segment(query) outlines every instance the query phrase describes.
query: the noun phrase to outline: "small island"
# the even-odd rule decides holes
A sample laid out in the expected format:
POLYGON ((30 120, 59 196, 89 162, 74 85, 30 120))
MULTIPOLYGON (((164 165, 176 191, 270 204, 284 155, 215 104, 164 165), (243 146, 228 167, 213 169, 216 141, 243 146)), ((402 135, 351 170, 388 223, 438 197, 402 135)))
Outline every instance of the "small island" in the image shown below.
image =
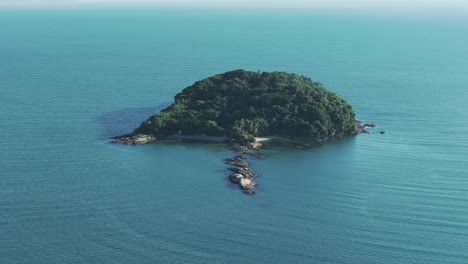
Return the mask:
MULTIPOLYGON (((328 90, 319 83, 307 77, 295 74, 283 72, 253 72, 240 69, 213 76, 196 82, 176 95, 172 104, 158 113, 151 116, 130 134, 115 137, 112 142, 126 144, 146 144, 158 139, 176 137, 194 139, 211 139, 215 141, 224 141, 230 143, 230 148, 238 152, 252 154, 262 146, 255 138, 284 138, 314 141, 321 141, 332 138, 338 138, 363 132, 367 132, 365 125, 360 125, 350 104, 336 94, 328 90)), ((240 184, 241 189, 251 189, 258 185, 252 180, 256 174, 245 166, 245 157, 237 156, 228 162, 237 166, 230 169, 236 174, 230 176, 231 182, 240 184)))
POLYGON ((120 137, 130 137, 140 135, 146 135, 149 141, 155 138, 162 138, 178 134, 224 137, 240 142, 254 142, 256 137, 275 135, 322 140, 335 137, 357 134, 359 130, 352 107, 340 97, 307 77, 283 72, 254 72, 242 70, 236 70, 221 74, 199 81, 188 87, 175 96, 173 104, 147 119, 131 134, 120 137))

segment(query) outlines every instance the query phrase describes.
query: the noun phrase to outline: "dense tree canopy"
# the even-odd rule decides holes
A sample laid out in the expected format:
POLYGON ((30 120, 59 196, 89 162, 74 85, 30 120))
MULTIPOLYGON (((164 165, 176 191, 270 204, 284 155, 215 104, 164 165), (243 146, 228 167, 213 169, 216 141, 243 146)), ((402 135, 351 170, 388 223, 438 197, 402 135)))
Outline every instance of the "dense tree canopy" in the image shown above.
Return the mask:
POLYGON ((150 117, 135 130, 132 134, 150 134, 157 137, 173 135, 179 131, 186 135, 199 135, 226 136, 241 141, 252 141, 255 136, 280 135, 318 139, 343 136, 356 133, 357 129, 354 112, 349 104, 336 94, 327 90, 319 83, 313 81, 308 77, 282 72, 253 72, 242 70, 236 70, 221 74, 199 81, 188 87, 175 96, 175 103, 160 112, 150 117))

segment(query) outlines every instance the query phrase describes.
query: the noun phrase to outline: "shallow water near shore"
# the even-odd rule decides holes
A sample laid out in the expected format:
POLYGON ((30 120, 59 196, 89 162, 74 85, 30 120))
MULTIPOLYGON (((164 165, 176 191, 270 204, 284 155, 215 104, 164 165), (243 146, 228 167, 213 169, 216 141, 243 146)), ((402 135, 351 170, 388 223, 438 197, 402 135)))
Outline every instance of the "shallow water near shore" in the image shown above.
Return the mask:
POLYGON ((465 18, 431 17, 390 17, 298 14, 185 12, 139 11, 43 11, 0 11, 0 18, 0 147, 0 263, 383 263, 410 263, 465 264, 468 258, 468 138, 468 63, 468 22, 465 18), (344 97, 354 107, 359 119, 378 124, 374 132, 301 149, 280 147, 264 149, 265 159, 248 159, 252 169, 259 173, 257 196, 246 196, 227 180, 228 173, 223 160, 234 155, 221 144, 180 141, 175 140, 140 146, 109 145, 109 137, 129 132, 149 115, 170 104, 175 94, 198 79, 238 68, 269 71, 280 70, 307 75, 344 97))

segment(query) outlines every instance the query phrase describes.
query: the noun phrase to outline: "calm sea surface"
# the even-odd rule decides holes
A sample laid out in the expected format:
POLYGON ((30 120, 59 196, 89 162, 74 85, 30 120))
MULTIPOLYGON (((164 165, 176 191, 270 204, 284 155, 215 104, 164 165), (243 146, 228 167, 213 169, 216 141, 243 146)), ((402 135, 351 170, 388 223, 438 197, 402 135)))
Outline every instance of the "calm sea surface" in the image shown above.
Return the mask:
POLYGON ((296 14, 135 11, 0 11, 0 263, 327 263, 376 264, 402 263, 467 264, 468 257, 468 19, 453 17, 417 17, 296 14), (344 139, 310 149, 269 149, 264 160, 251 160, 253 169, 260 173, 258 195, 251 197, 244 195, 226 180, 227 172, 222 160, 233 155, 222 146, 174 141, 135 147, 109 144, 109 137, 130 131, 149 115, 170 104, 177 92, 199 79, 238 68, 269 71, 278 70, 308 75, 339 94, 352 104, 360 119, 378 124, 374 134, 344 139))

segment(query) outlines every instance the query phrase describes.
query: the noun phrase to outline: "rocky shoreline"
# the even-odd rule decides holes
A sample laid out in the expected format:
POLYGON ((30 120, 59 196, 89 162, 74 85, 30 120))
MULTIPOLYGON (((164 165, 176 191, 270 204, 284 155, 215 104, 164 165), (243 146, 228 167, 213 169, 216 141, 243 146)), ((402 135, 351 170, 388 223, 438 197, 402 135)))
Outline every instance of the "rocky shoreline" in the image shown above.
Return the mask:
POLYGON ((253 142, 251 143, 247 143, 243 144, 235 143, 228 146, 228 149, 242 154, 246 154, 251 155, 257 157, 259 157, 257 153, 257 151, 261 149, 263 146, 263 144, 259 142, 253 142))
MULTIPOLYGON (((228 146, 229 149, 239 153, 252 155, 257 156, 256 151, 262 148, 264 146, 258 141, 268 141, 266 140, 282 142, 283 141, 301 142, 305 142, 304 145, 309 145, 311 139, 292 138, 288 137, 273 136, 271 137, 260 138, 255 142, 242 144, 236 143, 232 144, 228 146)), ((139 145, 146 144, 154 142, 157 138, 152 135, 140 134, 134 135, 128 134, 126 135, 118 136, 112 138, 111 143, 117 144, 134 145, 139 145)), ((227 142, 230 140, 228 138, 224 137, 202 136, 198 135, 174 135, 172 136, 168 136, 163 138, 172 139, 185 139, 205 141, 218 142, 227 142)), ((369 128, 373 128, 377 125, 373 123, 363 123, 357 119, 355 119, 357 129, 354 134, 365 133, 370 134, 369 128)), ((317 139, 316 143, 327 139, 317 139)), ((380 131, 380 134, 385 134, 385 131, 380 131)))
MULTIPOLYGON (((357 133, 363 133, 370 134, 370 131, 367 129, 370 128, 376 127, 376 124, 372 123, 363 123, 357 119, 355 119, 356 123, 358 130, 357 128, 357 133)), ((383 134, 386 132, 384 131, 379 132, 382 134, 383 134)))
POLYGON ((150 143, 155 141, 156 137, 149 135, 140 134, 138 135, 126 135, 112 138, 111 143, 116 144, 135 145, 141 145, 150 143))

